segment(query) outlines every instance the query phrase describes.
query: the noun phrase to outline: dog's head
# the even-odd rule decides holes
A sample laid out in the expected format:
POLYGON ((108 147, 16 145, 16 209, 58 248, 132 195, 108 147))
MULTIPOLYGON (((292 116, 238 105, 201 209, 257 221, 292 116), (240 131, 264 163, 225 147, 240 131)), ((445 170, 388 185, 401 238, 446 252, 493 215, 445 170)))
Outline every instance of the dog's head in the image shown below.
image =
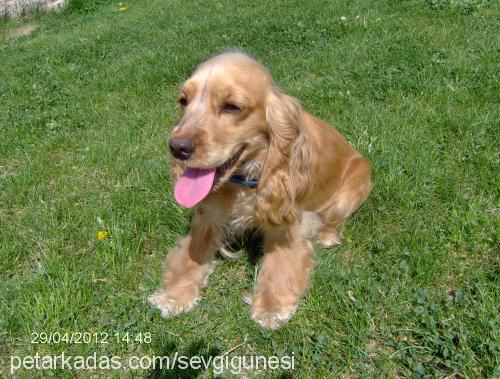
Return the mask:
POLYGON ((217 181, 221 184, 246 161, 259 159, 263 161, 257 192, 257 213, 263 221, 274 224, 294 221, 298 214, 296 199, 304 184, 303 165, 307 156, 305 135, 303 129, 302 108, 297 100, 278 91, 268 71, 256 61, 241 53, 227 53, 215 57, 201 64, 183 85, 178 98, 181 116, 172 131, 169 144, 177 166, 185 170, 176 185, 175 194, 178 201, 185 206, 193 206, 204 198, 212 189, 217 181))
POLYGON ((215 168, 223 165, 250 144, 256 137, 265 133, 265 100, 268 90, 272 84, 272 80, 266 69, 253 60, 242 54, 234 53, 227 53, 215 57, 201 64, 183 85, 178 98, 181 115, 171 134, 170 147, 173 156, 186 162, 189 167, 198 168, 215 168))

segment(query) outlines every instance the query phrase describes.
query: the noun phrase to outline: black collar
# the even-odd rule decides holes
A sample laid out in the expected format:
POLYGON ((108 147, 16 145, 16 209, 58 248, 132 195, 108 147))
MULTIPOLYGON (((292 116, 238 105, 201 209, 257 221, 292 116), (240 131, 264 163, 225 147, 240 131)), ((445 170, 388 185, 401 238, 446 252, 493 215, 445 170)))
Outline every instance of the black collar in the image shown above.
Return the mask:
POLYGON ((236 184, 238 184, 249 187, 250 188, 257 188, 258 186, 258 179, 248 179, 242 175, 237 174, 234 174, 229 178, 229 182, 236 184))

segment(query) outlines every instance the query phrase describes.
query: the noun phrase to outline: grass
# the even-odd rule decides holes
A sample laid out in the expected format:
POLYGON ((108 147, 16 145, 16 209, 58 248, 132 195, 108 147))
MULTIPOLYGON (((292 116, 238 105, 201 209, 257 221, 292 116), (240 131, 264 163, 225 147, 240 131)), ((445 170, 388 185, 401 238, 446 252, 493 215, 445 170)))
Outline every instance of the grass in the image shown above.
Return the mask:
MULTIPOLYGON (((217 355, 235 348, 229 355, 295 355, 295 371, 249 371, 247 375, 270 377, 499 377, 499 292, 499 128, 498 85, 499 7, 493 2, 468 0, 348 1, 293 1, 281 6, 264 1, 199 1, 188 7, 183 1, 127 1, 127 10, 119 13, 117 4, 76 2, 64 14, 38 16, 0 23, 0 318, 0 377, 10 376, 10 355, 59 354, 88 356, 94 352, 125 357, 133 355, 217 355), (165 321, 144 301, 160 284, 161 264, 178 237, 186 233, 190 214, 173 203, 167 161, 167 135, 177 116, 175 99, 179 85, 200 61, 231 48, 242 48, 268 66, 282 89, 302 100, 308 110, 335 125, 374 166, 374 188, 368 202, 349 220, 341 247, 316 250, 318 262, 310 289, 292 320, 277 332, 264 331, 252 322, 241 294, 252 290, 257 268, 251 255, 239 261, 220 261, 199 306, 189 313, 165 321), (32 332, 81 332, 137 335, 151 332, 152 343, 115 341, 105 344, 32 344, 32 332), (29 22, 38 26, 31 34, 9 39, 13 30, 29 22), (100 229, 109 232, 103 240, 96 238, 100 229)), ((122 371, 124 377, 212 377, 213 370, 183 371, 122 371)), ((88 377, 98 371, 16 371, 17 377, 88 377)), ((103 376, 120 374, 117 370, 100 372, 103 376)))

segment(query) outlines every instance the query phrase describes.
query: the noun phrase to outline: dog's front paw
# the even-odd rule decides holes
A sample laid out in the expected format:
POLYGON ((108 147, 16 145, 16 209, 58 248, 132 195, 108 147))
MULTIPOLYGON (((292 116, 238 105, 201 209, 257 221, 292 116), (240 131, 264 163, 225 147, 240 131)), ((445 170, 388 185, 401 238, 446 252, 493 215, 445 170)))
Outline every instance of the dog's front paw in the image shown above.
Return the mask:
POLYGON ((251 316, 253 320, 264 328, 273 330, 277 329, 287 322, 291 317, 295 311, 295 307, 290 309, 286 309, 278 311, 252 310, 251 316))
POLYGON ((322 246, 326 248, 329 248, 340 244, 341 242, 341 236, 339 232, 334 229, 327 229, 323 230, 320 230, 317 234, 317 242, 322 246))
POLYGON ((180 313, 189 311, 197 304, 198 298, 196 297, 188 299, 181 300, 175 298, 171 296, 164 290, 159 290, 148 298, 149 303, 161 311, 161 317, 166 318, 176 315, 180 313))
POLYGON ((298 305, 295 303, 287 305, 281 304, 274 304, 273 306, 265 305, 258 296, 252 300, 251 316, 253 320, 264 328, 273 330, 277 329, 287 322, 292 316, 298 305))

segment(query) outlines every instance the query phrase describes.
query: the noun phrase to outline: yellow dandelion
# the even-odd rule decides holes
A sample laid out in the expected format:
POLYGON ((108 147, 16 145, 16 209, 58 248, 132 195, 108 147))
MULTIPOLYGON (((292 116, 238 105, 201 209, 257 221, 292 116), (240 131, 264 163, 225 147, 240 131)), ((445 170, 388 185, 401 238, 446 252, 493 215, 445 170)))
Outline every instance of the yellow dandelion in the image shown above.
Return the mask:
POLYGON ((119 3, 119 11, 122 12, 126 10, 127 8, 127 6, 122 3, 119 3))
POLYGON ((107 237, 108 233, 108 232, 104 230, 100 230, 97 232, 97 236, 98 240, 101 240, 107 237))

